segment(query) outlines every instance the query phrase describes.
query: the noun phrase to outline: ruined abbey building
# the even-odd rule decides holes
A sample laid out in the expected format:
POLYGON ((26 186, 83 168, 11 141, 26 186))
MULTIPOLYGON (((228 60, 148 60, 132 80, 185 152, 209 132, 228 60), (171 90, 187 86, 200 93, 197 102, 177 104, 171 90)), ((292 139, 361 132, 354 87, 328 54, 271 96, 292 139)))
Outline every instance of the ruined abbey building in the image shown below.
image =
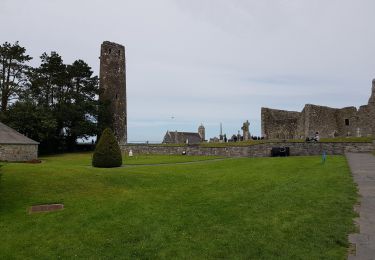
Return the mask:
POLYGON ((104 41, 101 46, 100 61, 100 90, 99 99, 102 109, 98 121, 100 128, 110 127, 113 131, 120 145, 127 144, 127 116, 126 85, 125 47, 119 44, 107 41, 104 41))
POLYGON ((339 109, 322 106, 307 104, 301 112, 296 112, 266 108, 262 108, 261 113, 262 135, 267 139, 304 139, 308 137, 312 137, 318 131, 320 138, 345 137, 375 137, 375 78, 372 82, 372 93, 367 105, 363 105, 358 109, 355 107, 347 107, 339 109))

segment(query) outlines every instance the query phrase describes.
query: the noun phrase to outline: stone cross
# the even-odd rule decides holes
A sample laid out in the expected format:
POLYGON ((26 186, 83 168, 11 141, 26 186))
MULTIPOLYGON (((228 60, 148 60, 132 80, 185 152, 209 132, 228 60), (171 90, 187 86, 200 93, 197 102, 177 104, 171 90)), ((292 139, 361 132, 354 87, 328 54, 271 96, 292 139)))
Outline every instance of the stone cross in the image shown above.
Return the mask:
POLYGON ((246 141, 250 139, 250 135, 249 128, 250 124, 248 120, 245 122, 244 122, 242 127, 241 128, 243 131, 243 140, 246 141))

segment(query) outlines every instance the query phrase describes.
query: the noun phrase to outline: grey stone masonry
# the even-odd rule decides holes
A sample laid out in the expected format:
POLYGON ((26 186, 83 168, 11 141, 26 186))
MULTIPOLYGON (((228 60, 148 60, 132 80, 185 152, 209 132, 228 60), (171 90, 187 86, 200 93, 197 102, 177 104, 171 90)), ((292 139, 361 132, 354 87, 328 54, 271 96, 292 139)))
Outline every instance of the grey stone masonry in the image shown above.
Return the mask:
MULTIPOLYGON (((99 100, 103 103, 109 103, 109 115, 105 115, 111 117, 111 127, 119 143, 123 145, 127 143, 127 111, 126 88, 126 80, 125 47, 119 44, 107 41, 104 41, 101 46, 100 63, 100 89, 99 100)), ((107 121, 107 118, 99 118, 99 122, 107 121)))
POLYGON ((374 105, 375 105, 375 79, 373 79, 372 84, 372 90, 371 97, 370 95, 369 102, 367 103, 374 105))
POLYGON ((355 107, 334 108, 310 104, 306 104, 302 112, 288 111, 265 108, 261 108, 262 136, 269 140, 278 139, 304 139, 308 137, 313 137, 317 131, 321 138, 345 137, 349 136, 354 137, 375 137, 375 79, 372 82, 372 91, 367 105, 360 106, 358 109, 355 107))
POLYGON ((29 161, 37 159, 38 155, 38 145, 39 143, 23 135, 15 130, 0 122, 0 161, 7 161, 16 162, 29 161))
POLYGON ((271 149, 274 147, 290 147, 290 156, 300 156, 321 155, 324 151, 329 155, 343 155, 347 152, 370 152, 374 151, 375 147, 374 143, 345 143, 343 142, 339 143, 335 142, 329 143, 300 143, 291 142, 287 143, 266 143, 248 146, 209 147, 203 147, 198 145, 184 146, 172 146, 150 145, 127 145, 121 146, 122 152, 127 153, 132 150, 133 154, 151 154, 174 155, 182 154, 183 150, 189 155, 203 155, 207 156, 211 155, 229 157, 266 157, 271 156, 271 149))
POLYGON ((0 161, 18 162, 29 161, 34 160, 38 158, 38 145, 36 144, 0 144, 0 161))

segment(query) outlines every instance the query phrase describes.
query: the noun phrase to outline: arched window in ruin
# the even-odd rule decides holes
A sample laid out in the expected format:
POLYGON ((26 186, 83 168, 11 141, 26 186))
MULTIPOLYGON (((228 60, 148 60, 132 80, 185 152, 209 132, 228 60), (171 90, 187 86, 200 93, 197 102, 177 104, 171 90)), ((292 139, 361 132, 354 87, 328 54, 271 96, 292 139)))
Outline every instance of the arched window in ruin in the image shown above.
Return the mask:
POLYGON ((350 125, 350 123, 349 119, 345 119, 345 125, 348 126, 350 125))

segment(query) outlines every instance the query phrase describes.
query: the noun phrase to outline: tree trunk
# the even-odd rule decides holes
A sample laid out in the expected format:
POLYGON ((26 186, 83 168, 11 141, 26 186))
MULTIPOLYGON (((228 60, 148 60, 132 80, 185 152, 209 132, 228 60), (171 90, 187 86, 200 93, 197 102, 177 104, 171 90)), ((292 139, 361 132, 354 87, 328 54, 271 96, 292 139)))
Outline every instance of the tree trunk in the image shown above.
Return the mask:
POLYGON ((1 102, 1 111, 4 112, 7 110, 8 101, 8 97, 7 93, 2 93, 1 102))

